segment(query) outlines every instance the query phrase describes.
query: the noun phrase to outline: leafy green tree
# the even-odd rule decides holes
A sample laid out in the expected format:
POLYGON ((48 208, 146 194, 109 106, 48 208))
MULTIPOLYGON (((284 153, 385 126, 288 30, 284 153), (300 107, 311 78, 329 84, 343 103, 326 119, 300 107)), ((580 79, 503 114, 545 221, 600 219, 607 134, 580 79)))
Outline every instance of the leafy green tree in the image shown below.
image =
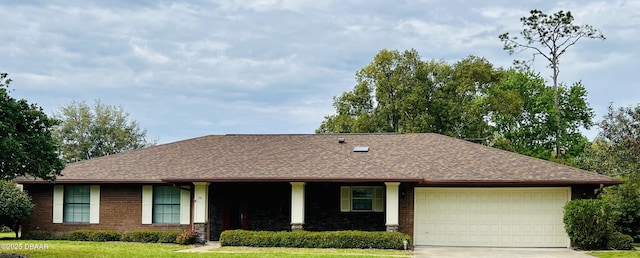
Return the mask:
POLYGON ((490 86, 484 101, 490 110, 488 117, 495 127, 496 136, 493 141, 496 147, 543 159, 551 159, 555 143, 559 143, 566 158, 572 158, 581 154, 588 140, 579 131, 581 127, 589 128, 592 124, 593 112, 586 99, 586 89, 579 83, 567 87, 560 85, 557 90, 560 105, 556 109, 552 100, 556 94, 554 89, 545 85, 544 79, 538 74, 526 69, 512 69, 507 72, 506 79, 490 86), (554 140, 555 133, 559 130, 563 132, 558 140, 554 140), (559 116, 559 121, 554 120, 559 116))
MULTIPOLYGON (((500 40, 504 43, 504 49, 511 54, 525 50, 532 50, 535 56, 540 55, 548 61, 548 65, 552 70, 553 88, 554 92, 553 101, 555 109, 559 110, 561 99, 558 80, 559 72, 560 57, 566 53, 567 49, 583 38, 600 39, 605 39, 601 32, 590 25, 573 25, 574 18, 571 12, 559 11, 553 14, 548 15, 539 10, 530 10, 530 16, 519 18, 525 28, 520 33, 522 40, 515 36, 510 36, 509 32, 499 35, 500 40)), ((556 133, 556 156, 561 157, 561 135, 563 132, 561 126, 558 126, 556 133)), ((556 122, 560 123, 561 119, 559 114, 555 115, 556 122)))
POLYGON ((606 188, 601 197, 612 205, 611 212, 616 229, 621 232, 633 236, 636 240, 640 239, 640 110, 640 106, 615 108, 610 104, 608 112, 599 124, 601 132, 584 154, 576 159, 575 165, 581 168, 616 177, 625 180, 624 184, 606 188))
POLYGON ((0 226, 6 226, 12 229, 15 233, 17 239, 19 230, 22 221, 30 217, 33 211, 34 205, 31 201, 31 198, 16 185, 12 181, 0 180, 0 203, 0 226))
POLYGON ((453 64, 447 73, 441 73, 437 80, 433 82, 435 86, 433 97, 427 100, 432 103, 430 114, 434 122, 430 131, 459 138, 483 142, 492 135, 493 128, 487 122, 486 116, 489 111, 483 100, 488 93, 490 86, 504 79, 504 70, 494 68, 492 64, 485 59, 474 56, 470 56, 453 64))
POLYGON ((0 73, 0 180, 11 180, 20 176, 30 176, 47 180, 54 180, 64 167, 64 163, 59 157, 57 144, 51 133, 52 127, 56 125, 58 121, 47 116, 42 109, 34 104, 30 104, 24 99, 17 99, 10 97, 8 87, 11 81, 6 73, 0 73))
POLYGON ((60 113, 55 114, 56 118, 62 121, 60 125, 55 128, 54 133, 55 136, 61 144, 63 159, 67 162, 74 162, 122 152, 145 147, 155 143, 146 140, 146 130, 140 129, 136 121, 129 121, 129 114, 120 107, 106 105, 97 100, 92 108, 84 102, 74 102, 69 105, 65 106, 60 109, 60 113))
POLYGON ((435 132, 461 138, 480 138, 489 136, 492 130, 483 116, 487 111, 479 98, 489 85, 501 79, 502 71, 493 67, 486 59, 471 56, 452 65, 444 62, 430 61, 422 61, 415 49, 402 52, 395 50, 382 50, 377 54, 372 62, 356 73, 357 84, 353 90, 333 98, 337 114, 326 116, 316 133, 409 132, 435 132))
POLYGON ((336 132, 404 132, 415 129, 420 122, 422 111, 426 109, 426 104, 420 96, 428 94, 428 86, 425 81, 420 79, 424 74, 425 64, 421 61, 418 53, 414 50, 406 51, 402 53, 396 50, 382 50, 375 56, 374 61, 360 70, 356 74, 357 84, 352 91, 344 93, 334 98, 334 104, 337 114, 326 117, 317 132, 321 133, 336 132))

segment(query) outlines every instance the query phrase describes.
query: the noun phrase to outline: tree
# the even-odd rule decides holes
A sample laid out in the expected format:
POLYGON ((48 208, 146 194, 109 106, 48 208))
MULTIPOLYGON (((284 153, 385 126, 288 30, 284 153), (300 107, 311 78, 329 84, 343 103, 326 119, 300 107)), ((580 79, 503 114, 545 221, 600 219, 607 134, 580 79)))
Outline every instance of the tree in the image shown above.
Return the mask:
POLYGON ((12 182, 4 180, 0 180, 0 200, 3 200, 0 203, 0 226, 9 226, 15 233, 16 238, 18 238, 18 234, 21 222, 31 216, 34 206, 30 197, 12 182))
MULTIPOLYGON (((552 68, 553 74, 552 73, 554 95, 553 102, 556 110, 559 110, 560 101, 558 89, 559 85, 558 81, 560 58, 565 52, 579 40, 583 38, 600 39, 605 39, 601 32, 590 25, 573 25, 574 17, 570 12, 559 11, 551 15, 548 15, 539 10, 530 10, 530 16, 521 18, 520 20, 525 28, 520 32, 523 38, 521 42, 517 36, 510 36, 508 32, 499 35, 500 40, 504 43, 504 49, 511 54, 525 50, 534 50, 534 56, 539 55, 543 56, 548 62, 548 66, 552 68)), ((560 158, 561 154, 560 139, 561 130, 559 127, 556 132, 556 156, 560 158)), ((560 121, 559 113, 556 116, 556 123, 560 121)))
POLYGON ((588 140, 578 131, 582 127, 589 128, 592 124, 593 112, 586 99, 587 93, 585 88, 579 83, 568 87, 561 85, 557 88, 559 102, 559 106, 555 106, 552 101, 556 91, 545 84, 541 76, 527 69, 510 69, 504 81, 490 85, 485 101, 490 110, 488 117, 495 127, 496 137, 494 146, 500 148, 543 159, 551 159, 554 147, 554 136, 556 131, 560 130, 564 132, 561 137, 555 140, 555 144, 559 144, 564 153, 565 158, 572 158, 581 154, 588 140), (558 117, 559 121, 554 119, 558 117))
POLYGON ((60 113, 55 114, 56 118, 62 121, 60 125, 55 128, 54 133, 55 136, 61 144, 63 159, 67 162, 74 162, 145 147, 155 143, 146 141, 146 130, 140 129, 136 121, 129 121, 129 114, 120 107, 106 105, 97 100, 92 108, 84 102, 74 102, 69 105, 65 106, 60 109, 60 113))
POLYGON ((396 50, 382 50, 375 56, 373 61, 356 73, 357 84, 353 90, 334 98, 335 115, 326 116, 316 133, 341 133, 350 132, 354 133, 373 132, 435 132, 459 138, 483 138, 490 135, 490 127, 484 117, 486 110, 479 101, 479 97, 490 84, 500 80, 503 71, 494 68, 486 59, 471 56, 452 65, 441 61, 422 61, 416 50, 400 52, 396 50))
POLYGON ((405 132, 416 129, 417 125, 425 117, 420 117, 421 111, 427 109, 426 104, 420 96, 428 95, 429 85, 426 85, 424 80, 419 79, 424 75, 425 64, 421 61, 418 53, 414 50, 405 51, 402 53, 396 50, 382 50, 375 56, 373 61, 356 73, 357 84, 352 91, 343 93, 340 97, 334 97, 334 106, 338 114, 326 117, 317 132, 321 133, 334 132, 405 132))
POLYGON ((600 130, 599 134, 584 154, 576 159, 575 165, 581 168, 616 177, 625 180, 624 184, 605 188, 602 198, 612 205, 611 212, 616 229, 621 232, 633 236, 636 240, 640 239, 640 106, 615 108, 610 104, 608 112, 599 124, 600 130))
POLYGON ((51 133, 52 128, 59 122, 55 119, 51 119, 43 112, 41 108, 22 99, 18 100, 9 96, 8 86, 11 82, 7 73, 0 73, 0 180, 11 180, 20 176, 30 176, 47 180, 54 180, 64 167, 64 162, 58 157, 58 146, 51 133))

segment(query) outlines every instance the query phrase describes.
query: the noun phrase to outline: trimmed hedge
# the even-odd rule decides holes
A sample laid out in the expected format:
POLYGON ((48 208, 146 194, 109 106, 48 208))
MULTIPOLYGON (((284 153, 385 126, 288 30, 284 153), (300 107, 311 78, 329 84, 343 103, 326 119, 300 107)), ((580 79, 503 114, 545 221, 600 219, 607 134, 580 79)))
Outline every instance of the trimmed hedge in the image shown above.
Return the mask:
POLYGON ((23 235, 22 234, 22 239, 33 240, 56 240, 63 239, 63 237, 44 230, 35 230, 27 232, 23 235))
MULTIPOLYGON (((177 243, 177 238, 185 232, 180 230, 167 231, 145 230, 122 232, 111 230, 77 230, 71 231, 61 234, 56 234, 42 230, 35 230, 26 233, 23 237, 23 239, 39 240, 59 240, 82 241, 92 241, 96 242, 117 241, 134 242, 157 243, 177 243)), ((184 242, 179 244, 190 244, 183 241, 184 242)))
POLYGON ((145 230, 134 231, 126 232, 122 234, 121 241, 130 242, 156 243, 177 243, 176 240, 177 237, 182 234, 183 231, 167 231, 145 230))
POLYGON ((354 231, 327 231, 323 232, 301 231, 291 231, 293 232, 281 231, 277 232, 271 231, 228 230, 223 232, 220 237, 220 244, 223 246, 240 246, 263 247, 282 247, 305 248, 354 248, 363 249, 367 248, 384 249, 404 249, 406 240, 407 247, 411 246, 411 240, 409 236, 405 234, 397 232, 376 232, 354 231))
POLYGON ((97 242, 116 241, 120 241, 121 235, 119 232, 111 230, 76 230, 72 231, 64 233, 64 239, 72 241, 92 241, 97 242))
POLYGON ((175 231, 160 231, 160 234, 157 242, 160 243, 177 243, 177 237, 182 234, 183 231, 173 230, 175 231))

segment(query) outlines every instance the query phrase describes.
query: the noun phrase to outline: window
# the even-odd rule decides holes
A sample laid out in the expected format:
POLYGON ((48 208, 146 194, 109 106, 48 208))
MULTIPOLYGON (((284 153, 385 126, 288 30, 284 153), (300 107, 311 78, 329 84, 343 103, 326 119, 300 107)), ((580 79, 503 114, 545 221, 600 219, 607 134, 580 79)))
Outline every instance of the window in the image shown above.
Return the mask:
POLYGON ((91 190, 89 185, 68 185, 64 187, 64 196, 63 219, 65 223, 90 223, 90 194, 91 190))
POLYGON ((153 223, 166 224, 180 224, 180 189, 172 186, 153 186, 153 223))
POLYGON ((373 187, 351 187, 351 210, 358 211, 369 211, 373 210, 373 187))
POLYGON ((347 212, 354 211, 352 212, 365 211, 382 212, 384 208, 383 195, 384 187, 380 186, 341 186, 341 201, 340 208, 342 212, 347 212))
POLYGON ((179 224, 186 225, 190 223, 191 219, 191 186, 185 185, 180 186, 160 185, 142 185, 142 210, 141 214, 142 224, 148 225, 151 224, 179 224))
POLYGON ((84 223, 99 224, 100 214, 100 185, 63 185, 57 184, 53 186, 53 198, 52 223, 84 223))

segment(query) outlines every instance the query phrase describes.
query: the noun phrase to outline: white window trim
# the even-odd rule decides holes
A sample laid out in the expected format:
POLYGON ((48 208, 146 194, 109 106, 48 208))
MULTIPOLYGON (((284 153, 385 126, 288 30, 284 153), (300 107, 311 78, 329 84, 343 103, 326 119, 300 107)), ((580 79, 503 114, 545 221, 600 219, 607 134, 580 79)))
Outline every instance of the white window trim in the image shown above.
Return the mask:
POLYGON ((53 223, 58 224, 63 222, 64 192, 64 186, 62 185, 54 185, 53 194, 53 223))
MULTIPOLYGON (((148 225, 153 223, 153 185, 142 185, 142 224, 148 225)), ((180 194, 180 219, 179 224, 184 225, 190 224, 191 218, 191 186, 189 186, 188 189, 181 189, 180 194)))
POLYGON ((152 224, 153 198, 153 186, 151 185, 144 185, 142 188, 142 224, 152 224))
POLYGON ((190 220, 191 218, 190 214, 191 210, 191 186, 188 186, 188 189, 181 189, 180 194, 180 224, 182 225, 186 225, 190 224, 190 220))
POLYGON ((384 186, 341 186, 340 193, 341 194, 340 199, 340 211, 343 212, 384 212, 384 186), (373 192, 372 203, 372 210, 353 210, 352 205, 352 187, 361 188, 372 188, 373 192))
POLYGON ((92 224, 99 224, 100 204, 100 186, 98 185, 91 185, 90 188, 90 215, 89 213, 90 218, 89 223, 92 224))
MULTIPOLYGON (((64 223, 63 219, 64 215, 64 185, 54 185, 53 194, 53 224, 60 224, 64 223)), ((89 224, 99 224, 100 210, 100 185, 90 185, 90 217, 89 224)))

